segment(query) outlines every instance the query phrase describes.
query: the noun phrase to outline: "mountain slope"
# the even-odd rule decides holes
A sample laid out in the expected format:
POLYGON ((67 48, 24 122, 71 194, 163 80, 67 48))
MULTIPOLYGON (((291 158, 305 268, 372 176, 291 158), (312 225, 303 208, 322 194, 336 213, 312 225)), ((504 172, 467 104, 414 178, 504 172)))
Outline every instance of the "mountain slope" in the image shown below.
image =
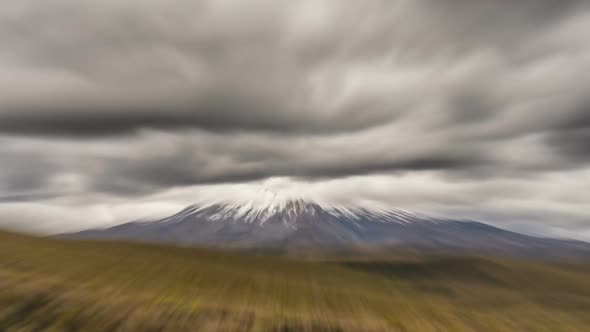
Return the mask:
POLYGON ((405 211, 385 210, 374 210, 363 208, 352 209, 328 207, 302 200, 291 200, 278 205, 269 205, 263 208, 250 206, 214 204, 202 206, 198 205, 191 206, 168 218, 149 222, 132 222, 110 228, 90 230, 64 235, 69 238, 128 240, 171 243, 181 245, 214 246, 244 248, 275 248, 283 250, 344 249, 358 247, 379 249, 388 248, 400 248, 423 251, 444 252, 466 252, 478 254, 492 254, 547 257, 590 257, 590 245, 584 242, 533 237, 500 229, 483 223, 448 219, 437 219, 405 211))

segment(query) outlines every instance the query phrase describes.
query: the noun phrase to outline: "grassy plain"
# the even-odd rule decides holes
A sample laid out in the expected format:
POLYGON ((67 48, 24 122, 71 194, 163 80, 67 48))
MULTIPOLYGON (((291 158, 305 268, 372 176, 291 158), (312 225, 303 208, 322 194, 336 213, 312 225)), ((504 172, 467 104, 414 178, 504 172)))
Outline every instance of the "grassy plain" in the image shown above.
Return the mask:
POLYGON ((454 331, 535 331, 590 331, 590 266, 581 264, 560 264, 473 257, 419 257, 407 255, 359 255, 354 258, 297 258, 129 243, 55 240, 0 232, 0 331, 264 331, 275 332, 314 331, 454 331))

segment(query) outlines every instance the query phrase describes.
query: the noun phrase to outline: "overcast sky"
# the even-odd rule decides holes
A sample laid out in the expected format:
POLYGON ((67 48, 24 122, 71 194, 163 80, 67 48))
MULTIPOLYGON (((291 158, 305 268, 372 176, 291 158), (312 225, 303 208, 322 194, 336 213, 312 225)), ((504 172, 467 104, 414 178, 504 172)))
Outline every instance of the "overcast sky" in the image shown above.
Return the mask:
POLYGON ((51 233, 122 223, 133 219, 162 217, 214 193, 223 200, 237 193, 255 195, 263 184, 345 204, 376 204, 445 216, 477 219, 517 231, 590 240, 590 2, 567 0, 399 0, 328 1, 148 0, 20 0, 3 3, 0 12, 0 227, 51 233))

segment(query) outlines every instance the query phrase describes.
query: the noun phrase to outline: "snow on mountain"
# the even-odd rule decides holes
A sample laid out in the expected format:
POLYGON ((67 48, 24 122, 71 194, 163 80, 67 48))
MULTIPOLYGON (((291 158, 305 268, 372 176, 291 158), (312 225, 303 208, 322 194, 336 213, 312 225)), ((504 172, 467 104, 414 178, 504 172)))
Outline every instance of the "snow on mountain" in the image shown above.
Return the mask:
POLYGON ((384 223, 389 222, 399 223, 424 222, 439 222, 438 220, 414 213, 408 211, 358 208, 350 208, 331 206, 324 206, 299 199, 290 201, 285 201, 278 204, 260 205, 246 204, 242 206, 235 204, 225 204, 193 205, 170 217, 157 221, 161 223, 166 223, 182 221, 188 218, 225 222, 238 222, 263 225, 270 220, 274 221, 281 220, 286 226, 297 227, 296 220, 304 218, 312 218, 316 216, 331 217, 341 219, 357 225, 359 221, 366 219, 384 223))

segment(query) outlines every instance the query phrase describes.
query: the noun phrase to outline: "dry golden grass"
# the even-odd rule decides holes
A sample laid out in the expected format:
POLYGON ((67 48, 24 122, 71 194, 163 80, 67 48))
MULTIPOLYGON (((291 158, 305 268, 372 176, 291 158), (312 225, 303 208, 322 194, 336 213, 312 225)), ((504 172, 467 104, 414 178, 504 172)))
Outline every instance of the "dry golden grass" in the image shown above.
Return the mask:
POLYGON ((127 243, 63 241, 0 233, 0 331, 416 331, 420 332, 439 331, 590 331, 590 267, 583 265, 562 265, 465 257, 411 258, 389 257, 321 260, 286 258, 127 243))

